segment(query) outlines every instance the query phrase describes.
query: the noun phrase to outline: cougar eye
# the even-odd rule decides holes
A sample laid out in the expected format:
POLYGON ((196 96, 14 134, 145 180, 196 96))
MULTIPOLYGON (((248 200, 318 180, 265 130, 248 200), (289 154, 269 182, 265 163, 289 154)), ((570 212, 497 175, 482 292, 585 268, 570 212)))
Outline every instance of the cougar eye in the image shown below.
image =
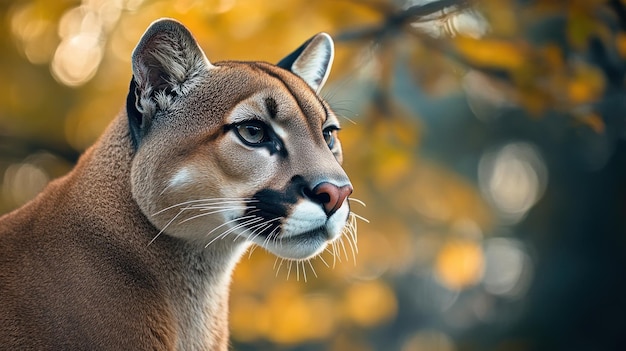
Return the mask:
POLYGON ((335 133, 338 129, 337 127, 333 126, 329 127, 328 127, 323 130, 323 135, 324 139, 328 146, 328 147, 332 149, 335 143, 335 133))
POLYGON ((266 126, 262 122, 254 121, 246 122, 240 124, 235 127, 235 131, 239 138, 246 143, 253 145, 263 143, 269 141, 269 134, 266 126))

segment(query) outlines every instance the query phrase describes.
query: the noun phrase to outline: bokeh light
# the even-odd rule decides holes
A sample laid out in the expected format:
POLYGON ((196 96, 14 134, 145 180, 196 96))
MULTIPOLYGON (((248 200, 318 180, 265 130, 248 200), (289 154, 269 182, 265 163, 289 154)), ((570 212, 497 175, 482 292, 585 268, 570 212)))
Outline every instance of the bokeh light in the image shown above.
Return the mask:
POLYGON ((503 220, 510 223, 514 223, 522 219, 527 212, 541 197, 547 185, 548 175, 545 165, 536 147, 529 143, 514 142, 503 146, 495 151, 486 153, 482 158, 479 165, 479 182, 481 189, 485 195, 493 204, 499 212, 503 220))
POLYGON ((483 280, 482 280, 486 291, 492 294, 512 298, 520 298, 526 293, 533 275, 533 270, 532 261, 524 246, 520 241, 515 239, 498 237, 489 239, 485 243, 485 250, 486 265, 483 280))
POLYGON ((436 263, 436 273, 440 282, 451 289, 462 289, 477 283, 482 276, 484 268, 484 256, 481 248, 478 242, 467 240, 460 240, 456 239, 445 243, 443 247, 440 251, 436 263))
POLYGON ((31 163, 12 164, 5 170, 2 189, 4 197, 9 201, 17 205, 21 205, 33 198, 42 190, 49 181, 49 177, 42 169, 31 163))
POLYGON ((51 70, 54 76, 62 83, 69 86, 80 86, 94 77, 104 55, 104 46, 106 42, 106 34, 118 20, 123 6, 122 0, 111 1, 93 0, 84 0, 80 6, 72 8, 65 12, 59 21, 59 34, 61 41, 55 52, 51 65, 51 70))

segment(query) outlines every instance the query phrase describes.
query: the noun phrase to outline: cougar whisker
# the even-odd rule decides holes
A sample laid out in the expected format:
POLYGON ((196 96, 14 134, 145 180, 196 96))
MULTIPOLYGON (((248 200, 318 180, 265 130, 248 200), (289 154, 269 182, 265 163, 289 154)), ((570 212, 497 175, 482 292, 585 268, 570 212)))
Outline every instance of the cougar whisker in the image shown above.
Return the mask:
POLYGON ((208 216, 213 214, 226 212, 234 210, 244 210, 250 207, 218 207, 219 209, 212 210, 205 212, 199 214, 185 219, 177 223, 180 224, 199 218, 206 216, 208 216))
POLYGON ((254 242, 255 239, 263 233, 267 228, 271 226, 272 222, 276 219, 272 219, 264 222, 262 222, 246 229, 251 231, 250 235, 249 235, 247 240, 254 242))
POLYGON ((289 263, 288 267, 286 280, 289 280, 290 275, 292 267, 292 265, 294 261, 290 260, 289 259, 289 263))
POLYGON ((370 222, 368 219, 357 214, 352 212, 352 215, 361 220, 367 223, 371 223, 370 222))
POLYGON ((308 282, 306 272, 306 267, 305 263, 309 261, 306 259, 298 262, 302 265, 302 271, 305 284, 306 283, 308 282))
POLYGON ((354 120, 348 117, 344 114, 342 114, 338 115, 338 116, 348 121, 349 122, 354 125, 355 125, 359 124, 354 120))
POLYGON ((254 230, 251 234, 249 241, 251 241, 253 245, 249 251, 248 258, 249 259, 251 258, 252 254, 256 249, 258 245, 254 243, 254 240, 264 232, 267 228, 271 226, 271 223, 262 223, 262 226, 254 230))
POLYGON ((344 227, 343 233, 351 237, 354 243, 357 254, 358 252, 358 247, 357 226, 357 222, 356 224, 357 217, 352 213, 350 213, 349 220, 344 227))
POLYGON ((250 219, 231 228, 219 235, 223 237, 224 237, 233 232, 242 228, 243 228, 244 231, 247 230, 246 226, 253 224, 259 223, 259 222, 263 221, 263 218, 254 216, 256 217, 251 219, 250 219))
POLYGON ((231 233, 247 225, 258 222, 259 221, 263 219, 255 216, 254 217, 256 218, 253 218, 245 222, 238 224, 235 226, 221 233, 214 238, 208 243, 205 246, 206 249, 210 245, 217 240, 221 240, 227 236, 231 233))
POLYGON ((351 250, 354 263, 356 266, 356 251, 355 246, 357 245, 353 243, 352 240, 353 237, 349 235, 342 236, 342 241, 343 241, 343 237, 345 237, 348 242, 349 246, 351 250))
POLYGON ((312 263, 311 264, 311 259, 309 259, 305 261, 309 264, 309 265, 315 277, 318 278, 318 276, 312 263))
POLYGON ((188 205, 188 204, 201 203, 211 204, 211 201, 220 201, 225 203, 236 202, 242 202, 246 203, 257 202, 259 201, 254 199, 248 198, 212 198, 208 199, 200 199, 190 200, 182 202, 172 205, 160 210, 151 216, 156 216, 164 212, 168 211, 177 207, 188 205))
MULTIPOLYGON (((285 259, 284 258, 280 258, 280 262, 277 269, 276 268, 276 272, 275 276, 278 277, 278 275, 283 263, 284 263, 285 259)), ((278 260, 278 257, 277 258, 278 260)))
POLYGON ((237 222, 242 220, 246 220, 251 218, 255 218, 258 216, 251 215, 247 215, 249 216, 238 217, 231 220, 225 222, 214 228, 205 235, 206 236, 208 237, 209 236, 214 232, 223 227, 226 226, 230 225, 232 223, 237 222))
POLYGON ((333 270, 336 266, 337 258, 337 251, 336 242, 333 242, 331 245, 332 250, 331 251, 332 257, 333 255, 333 261, 332 266, 333 270))
POLYGON ((183 208, 169 221, 166 224, 151 240, 148 244, 147 246, 150 246, 170 225, 173 222, 186 210, 183 208))
POLYGON ((300 263, 299 261, 295 261, 296 271, 296 281, 300 281, 300 263))
POLYGON ((348 200, 351 201, 355 202, 355 203, 359 204, 364 207, 367 207, 366 203, 363 201, 359 199, 352 197, 348 197, 348 200))
POLYGON ((327 268, 330 268, 329 264, 326 261, 322 256, 323 255, 319 255, 314 258, 319 258, 324 264, 327 268))
POLYGON ((345 243, 344 242, 345 236, 342 235, 340 239, 341 240, 337 240, 341 246, 343 252, 347 262, 348 258, 349 259, 345 243))

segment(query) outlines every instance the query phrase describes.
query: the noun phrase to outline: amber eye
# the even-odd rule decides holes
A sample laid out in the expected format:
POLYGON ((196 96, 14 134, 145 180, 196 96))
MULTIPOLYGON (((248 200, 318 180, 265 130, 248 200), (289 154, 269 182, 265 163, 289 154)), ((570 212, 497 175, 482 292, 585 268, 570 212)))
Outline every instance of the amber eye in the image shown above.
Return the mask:
POLYGON ((335 131, 339 129, 337 127, 331 126, 333 127, 328 127, 323 130, 323 136, 325 141, 329 148, 333 149, 335 142, 335 131))
POLYGON ((263 143, 269 141, 269 134, 266 126, 262 122, 256 121, 251 121, 249 122, 245 122, 240 124, 235 127, 235 130, 240 139, 246 143, 251 145, 255 145, 263 143))

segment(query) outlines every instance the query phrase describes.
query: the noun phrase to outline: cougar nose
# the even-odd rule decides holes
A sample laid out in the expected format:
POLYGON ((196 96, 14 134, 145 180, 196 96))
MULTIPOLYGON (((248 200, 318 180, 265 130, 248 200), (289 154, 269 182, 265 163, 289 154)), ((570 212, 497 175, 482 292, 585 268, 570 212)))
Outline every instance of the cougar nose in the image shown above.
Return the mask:
POLYGON ((351 185, 346 185, 339 187, 328 182, 324 182, 317 185, 312 191, 314 200, 322 205, 328 217, 335 213, 341 206, 347 197, 352 193, 353 189, 351 185))

